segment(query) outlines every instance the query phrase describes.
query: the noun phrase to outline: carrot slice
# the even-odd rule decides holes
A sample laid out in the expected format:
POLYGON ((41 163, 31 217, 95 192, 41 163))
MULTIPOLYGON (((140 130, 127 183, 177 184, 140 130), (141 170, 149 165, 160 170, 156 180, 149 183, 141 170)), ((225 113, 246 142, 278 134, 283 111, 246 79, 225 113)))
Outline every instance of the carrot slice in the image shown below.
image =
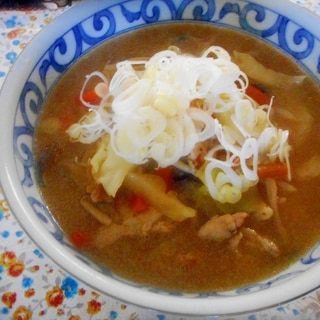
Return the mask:
POLYGON ((88 232, 87 231, 77 230, 75 231, 73 231, 70 236, 70 240, 74 246, 78 247, 82 247, 89 244, 91 238, 88 232))
POLYGON ((270 97, 265 93, 263 91, 252 85, 249 85, 246 90, 246 94, 254 100, 260 105, 270 104, 270 97))
POLYGON ((284 178, 288 176, 288 168, 286 163, 271 163, 269 164, 265 164, 259 165, 257 169, 258 177, 262 179, 265 178, 284 178))
POLYGON ((95 91, 96 90, 91 90, 84 92, 83 97, 82 95, 83 100, 87 102, 88 103, 95 105, 100 103, 101 99, 101 97, 99 97, 95 91))
POLYGON ((142 196, 137 195, 133 195, 133 196, 130 202, 130 208, 133 212, 138 213, 142 212, 148 209, 149 208, 149 204, 148 203, 142 196))

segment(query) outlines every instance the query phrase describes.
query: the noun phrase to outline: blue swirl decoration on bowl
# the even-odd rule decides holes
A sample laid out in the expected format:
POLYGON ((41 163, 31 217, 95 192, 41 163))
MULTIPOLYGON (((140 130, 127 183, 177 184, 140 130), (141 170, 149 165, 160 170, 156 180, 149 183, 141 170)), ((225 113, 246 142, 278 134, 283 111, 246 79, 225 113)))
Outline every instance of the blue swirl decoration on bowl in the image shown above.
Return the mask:
MULTIPOLYGON (((96 269, 111 275, 109 271, 98 266, 78 252, 68 243, 58 225, 43 202, 37 188, 32 151, 33 137, 37 118, 41 111, 42 105, 48 92, 55 82, 68 68, 77 59, 96 46, 107 40, 125 32, 149 25, 174 21, 194 21, 208 23, 238 29, 263 39, 290 55, 316 79, 320 78, 320 58, 316 48, 320 47, 319 40, 313 34, 285 16, 260 5, 244 0, 233 1, 221 0, 125 0, 110 4, 106 2, 104 8, 75 25, 53 42, 35 66, 26 83, 21 93, 15 121, 14 134, 14 146, 16 163, 21 180, 21 185, 36 216, 42 221, 49 232, 63 245, 80 259, 96 269)), ((197 298, 206 298, 219 295, 231 296, 265 289, 300 274, 309 268, 320 259, 319 244, 307 255, 288 270, 272 279, 230 292, 218 293, 213 292, 199 294, 197 298)), ((145 290, 164 294, 181 295, 181 293, 165 292, 152 287, 145 290)))

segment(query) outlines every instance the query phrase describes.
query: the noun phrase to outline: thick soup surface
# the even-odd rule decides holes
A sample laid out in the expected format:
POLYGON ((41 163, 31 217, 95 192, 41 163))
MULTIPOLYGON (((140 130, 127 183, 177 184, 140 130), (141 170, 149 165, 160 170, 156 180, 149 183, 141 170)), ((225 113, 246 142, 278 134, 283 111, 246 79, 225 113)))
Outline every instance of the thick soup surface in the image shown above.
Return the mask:
MULTIPOLYGON (((320 99, 320 91, 317 84, 308 76, 302 81, 291 80, 287 77, 281 83, 270 84, 263 82, 266 75, 261 75, 262 83, 257 79, 249 78, 250 83, 263 91, 269 98, 274 97, 271 115, 271 120, 275 126, 289 131, 291 175, 292 180, 267 178, 261 180, 254 190, 269 204, 272 192, 268 189, 276 184, 276 197, 271 205, 278 208, 271 218, 263 219, 250 212, 233 237, 216 241, 200 238, 197 232, 207 220, 214 216, 246 211, 246 201, 250 201, 250 195, 245 197, 241 204, 219 204, 203 191, 200 181, 175 169, 169 189, 186 205, 196 209, 197 216, 175 224, 168 219, 157 225, 157 232, 144 232, 139 229, 138 234, 124 232, 128 226, 120 227, 124 221, 117 217, 117 211, 130 216, 130 203, 133 195, 125 188, 121 188, 113 199, 104 194, 93 203, 90 198, 93 191, 97 194, 101 191, 90 179, 88 160, 94 152, 96 144, 89 145, 71 141, 66 131, 68 127, 79 120, 88 110, 81 104, 79 97, 86 75, 96 70, 103 71, 106 65, 111 65, 119 61, 140 57, 148 57, 173 45, 184 53, 200 55, 204 49, 212 45, 224 47, 234 58, 234 51, 249 54, 266 68, 291 76, 301 75, 305 72, 286 56, 262 41, 236 31, 200 24, 173 24, 142 29, 110 40, 95 49, 73 65, 56 85, 47 99, 38 125, 34 147, 43 197, 54 217, 71 240, 94 259, 119 275, 136 282, 159 287, 190 292, 227 290, 252 283, 276 274, 298 259, 320 239, 320 205, 318 193, 320 186, 320 128, 316 125, 320 118, 318 103, 320 99), (111 228, 109 222, 89 213, 93 207, 99 210, 98 215, 105 212, 117 227, 111 228), (121 232, 109 242, 110 233, 121 232)), ((143 220, 143 208, 133 215, 143 220)), ((150 172, 151 163, 142 168, 150 172)))

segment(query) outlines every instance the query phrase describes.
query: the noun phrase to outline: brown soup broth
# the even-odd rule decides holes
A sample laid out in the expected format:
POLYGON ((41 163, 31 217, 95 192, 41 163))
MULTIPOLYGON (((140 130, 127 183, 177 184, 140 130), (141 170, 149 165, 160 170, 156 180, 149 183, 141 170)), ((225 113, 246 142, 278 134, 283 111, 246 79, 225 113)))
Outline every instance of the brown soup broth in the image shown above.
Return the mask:
MULTIPOLYGON (((308 76, 303 82, 293 88, 285 86, 267 88, 269 94, 274 97, 272 120, 276 126, 290 131, 292 178, 290 184, 294 191, 284 193, 279 187, 279 213, 284 231, 280 232, 274 218, 259 222, 252 216, 245 221, 245 226, 249 227, 278 245, 281 255, 275 258, 251 245, 240 245, 239 250, 231 249, 227 242, 217 242, 202 240, 197 236, 197 231, 207 218, 203 211, 213 210, 220 213, 217 207, 210 198, 208 204, 193 198, 191 189, 197 184, 193 181, 191 186, 178 180, 172 188, 181 194, 180 198, 188 205, 197 204, 198 219, 188 219, 180 223, 173 232, 150 234, 144 237, 124 237, 109 245, 98 248, 87 243, 82 249, 96 261, 104 265, 117 274, 136 282, 163 288, 193 292, 226 290, 252 283, 276 274, 295 261, 311 248, 319 240, 320 230, 320 204, 317 190, 320 188, 320 177, 309 177, 311 172, 305 172, 305 163, 320 156, 320 127, 312 124, 320 119, 318 104, 320 100, 320 90, 314 81, 308 76)), ((304 74, 303 70, 292 60, 265 42, 237 31, 225 29, 221 27, 197 24, 186 23, 162 25, 138 30, 110 40, 91 51, 73 65, 56 84, 45 103, 36 133, 34 149, 39 175, 41 193, 52 214, 67 235, 78 230, 84 231, 93 236, 102 225, 81 207, 80 200, 87 192, 88 180, 87 167, 74 165, 80 159, 91 156, 92 148, 84 144, 71 142, 65 131, 69 125, 78 121, 87 110, 79 101, 79 94, 86 75, 95 70, 102 71, 105 65, 130 58, 145 56, 149 57, 155 53, 172 45, 179 47, 182 52, 198 55, 210 45, 223 46, 231 55, 234 50, 250 54, 266 67, 290 75, 304 74)), ((118 201, 125 201, 125 192, 119 192, 118 201)), ((320 171, 318 167, 312 172, 320 171)))

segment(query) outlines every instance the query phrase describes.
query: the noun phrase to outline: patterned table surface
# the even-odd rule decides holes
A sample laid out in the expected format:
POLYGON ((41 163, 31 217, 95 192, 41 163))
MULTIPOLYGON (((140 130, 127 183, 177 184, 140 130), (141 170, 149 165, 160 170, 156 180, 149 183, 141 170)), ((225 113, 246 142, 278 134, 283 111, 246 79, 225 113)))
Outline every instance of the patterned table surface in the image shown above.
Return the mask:
MULTIPOLYGON (((15 319, 23 320, 36 319, 57 319, 78 320, 83 319, 102 320, 129 319, 133 320, 144 319, 152 320, 183 319, 194 319, 194 317, 173 316, 133 306, 116 300, 97 291, 68 274, 47 257, 32 241, 23 230, 9 209, 0 188, 0 320, 15 319)), ((0 11, 0 88, 10 68, 19 54, 38 31, 48 24, 65 9, 61 8, 56 10, 0 11)), ((320 319, 320 288, 311 293, 295 301, 267 310, 235 317, 220 317, 226 320, 240 319, 254 320, 305 319, 320 319)), ((320 0, 291 0, 299 5, 303 6, 320 15, 320 0)), ((205 319, 217 319, 213 315, 205 319)))

